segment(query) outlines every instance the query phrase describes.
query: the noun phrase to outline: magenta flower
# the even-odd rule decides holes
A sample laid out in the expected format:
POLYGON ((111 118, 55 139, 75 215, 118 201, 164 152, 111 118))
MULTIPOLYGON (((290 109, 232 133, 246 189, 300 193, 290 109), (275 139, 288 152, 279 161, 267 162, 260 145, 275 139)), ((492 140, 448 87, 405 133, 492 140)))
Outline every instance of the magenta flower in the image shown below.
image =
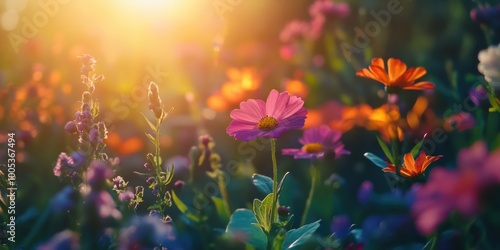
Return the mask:
POLYGON ((325 16, 331 18, 344 18, 350 15, 351 12, 350 7, 347 3, 341 3, 333 2, 329 0, 317 0, 310 6, 309 11, 310 15, 314 17, 317 16, 325 16))
POLYGON ((416 195, 416 199, 412 208, 412 212, 416 219, 417 228, 424 234, 430 234, 435 231, 438 226, 446 220, 452 211, 456 211, 464 217, 469 218, 481 213, 482 204, 487 202, 484 197, 485 192, 489 187, 500 184, 500 150, 489 153, 486 144, 482 142, 478 142, 469 148, 463 149, 459 152, 457 159, 458 166, 456 170, 437 168, 432 171, 426 184, 420 188, 416 195))
POLYGON ((278 91, 273 89, 270 93, 266 102, 261 100, 251 99, 240 104, 240 109, 236 109, 231 112, 230 116, 233 120, 227 128, 226 131, 230 136, 234 136, 237 140, 249 141, 258 137, 277 138, 284 132, 293 129, 297 129, 303 127, 306 118, 307 112, 303 106, 304 102, 300 97, 291 96, 286 92, 279 93, 278 91))
POLYGON ((306 159, 322 158, 324 154, 330 152, 334 153, 335 157, 338 158, 342 155, 346 154, 350 154, 350 152, 344 149, 344 144, 340 141, 341 135, 340 131, 333 130, 324 124, 323 126, 311 128, 304 131, 303 137, 298 140, 303 146, 299 149, 283 149, 282 152, 283 155, 293 155, 295 159, 301 159, 308 158, 306 159))

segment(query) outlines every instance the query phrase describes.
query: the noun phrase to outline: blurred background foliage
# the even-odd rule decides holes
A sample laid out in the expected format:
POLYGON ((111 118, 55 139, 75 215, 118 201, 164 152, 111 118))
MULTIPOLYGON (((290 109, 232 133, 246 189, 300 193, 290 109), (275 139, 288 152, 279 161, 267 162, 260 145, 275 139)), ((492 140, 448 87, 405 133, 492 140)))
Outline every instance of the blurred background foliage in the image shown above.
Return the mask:
MULTIPOLYGON (((271 176, 270 158, 261 142, 239 143, 224 132, 229 122, 229 112, 247 98, 265 98, 270 89, 286 90, 303 97, 310 114, 306 126, 313 126, 325 123, 335 128, 333 121, 346 112, 352 112, 351 119, 363 120, 385 102, 383 86, 355 76, 357 70, 368 65, 372 57, 399 58, 411 67, 424 66, 428 72, 425 78, 436 84, 436 90, 425 93, 425 102, 418 104, 417 122, 407 140, 408 149, 425 134, 442 125, 445 113, 464 100, 475 83, 477 75, 477 53, 495 39, 495 35, 485 36, 481 26, 470 19, 469 11, 482 3, 467 0, 421 1, 399 0, 402 11, 391 16, 390 22, 349 61, 342 50, 341 43, 355 44, 356 27, 363 30, 374 17, 369 12, 386 10, 388 1, 349 0, 350 13, 347 17, 328 21, 317 39, 300 41, 290 57, 279 34, 291 20, 312 20, 308 10, 312 0, 243 0, 239 1, 209 0, 114 0, 110 1, 92 0, 52 0, 49 7, 36 0, 1 0, 0 5, 2 20, 0 34, 0 140, 10 131, 15 131, 18 139, 17 172, 19 189, 17 208, 20 235, 27 231, 53 195, 64 186, 51 173, 58 155, 61 151, 72 152, 76 146, 76 138, 64 132, 64 124, 72 119, 79 106, 80 95, 86 88, 79 82, 80 54, 89 53, 97 59, 96 73, 105 75, 105 80, 97 86, 94 95, 99 100, 101 111, 100 119, 109 125, 106 153, 120 158, 119 173, 133 185, 142 185, 142 181, 131 172, 143 169, 146 153, 152 149, 144 134, 148 127, 140 113, 147 113, 147 84, 151 81, 158 83, 165 108, 174 107, 174 111, 162 128, 161 146, 164 157, 177 165, 175 179, 187 178, 187 157, 190 147, 198 143, 198 135, 209 133, 215 140, 215 151, 221 155, 223 165, 236 159, 240 166, 238 174, 231 177, 228 187, 233 208, 247 206, 258 194, 251 184, 250 175, 255 172, 271 176), (362 104, 369 104, 367 111, 348 109, 362 104), (41 12, 50 17, 44 23, 41 12)), ((389 187, 382 172, 362 156, 367 151, 381 154, 373 133, 360 121, 354 125, 345 127, 343 141, 352 154, 339 160, 326 159, 320 164, 323 188, 318 191, 311 212, 311 218, 329 220, 335 215, 349 213, 358 224, 365 217, 356 200, 357 191, 363 180, 371 179, 377 192, 389 191, 389 187)), ((281 200, 297 215, 302 211, 309 184, 308 163, 279 156, 280 173, 292 172, 281 200)), ((452 138, 437 146, 434 155, 443 154, 440 165, 453 165, 458 149, 486 136, 476 129, 459 135, 455 132, 448 133, 452 138)), ((402 122, 413 108, 419 93, 405 93, 400 96, 402 122)), ((277 142, 279 148, 298 146, 299 130, 287 134, 277 142)), ((323 223, 320 231, 329 232, 328 223, 323 223)), ((52 227, 41 239, 58 230, 52 227)))

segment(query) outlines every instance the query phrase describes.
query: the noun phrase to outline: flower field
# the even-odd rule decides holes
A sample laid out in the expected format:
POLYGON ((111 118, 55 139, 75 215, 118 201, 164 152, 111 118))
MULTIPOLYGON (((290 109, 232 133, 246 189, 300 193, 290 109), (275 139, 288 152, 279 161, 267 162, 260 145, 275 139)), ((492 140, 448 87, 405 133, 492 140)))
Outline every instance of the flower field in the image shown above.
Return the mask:
POLYGON ((224 249, 286 250, 291 249, 369 250, 374 249, 498 249, 500 225, 500 1, 323 0, 200 0, 184 1, 162 0, 1 0, 0 9, 0 249, 74 250, 81 249, 157 250, 224 249))

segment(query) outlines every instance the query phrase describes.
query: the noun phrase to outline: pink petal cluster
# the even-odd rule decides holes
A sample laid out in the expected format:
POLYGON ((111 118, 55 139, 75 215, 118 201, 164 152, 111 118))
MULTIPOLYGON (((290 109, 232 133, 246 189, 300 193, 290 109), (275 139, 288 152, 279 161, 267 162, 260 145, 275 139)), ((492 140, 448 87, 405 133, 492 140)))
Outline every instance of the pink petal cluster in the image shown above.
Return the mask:
POLYGON ((341 141, 341 132, 332 129, 325 125, 319 127, 315 127, 305 130, 303 136, 298 141, 304 146, 299 149, 294 149, 290 148, 281 150, 283 155, 293 155, 295 159, 305 159, 322 158, 324 154, 330 152, 334 153, 335 157, 338 158, 342 155, 346 154, 350 154, 350 152, 344 149, 344 145, 341 141))
POLYGON ((447 219, 449 215, 452 211, 456 211, 464 217, 472 217, 480 212, 481 196, 482 191, 486 188, 494 184, 500 184, 500 149, 488 154, 488 150, 486 144, 482 142, 477 142, 472 146, 459 152, 457 161, 458 165, 456 170, 437 168, 432 171, 427 182, 417 193, 415 202, 412 208, 412 212, 416 219, 417 228, 424 234, 428 235, 435 231, 438 226, 447 219))
POLYGON ((307 114, 307 110, 303 107, 304 101, 299 97, 291 96, 286 92, 279 93, 278 91, 273 89, 270 93, 266 101, 257 99, 253 99, 240 103, 240 109, 236 109, 231 112, 229 116, 233 119, 226 130, 228 134, 238 140, 249 141, 259 137, 278 138, 284 132, 293 129, 297 129, 303 127, 307 114), (263 122, 272 120, 273 124, 263 122), (262 128, 266 125, 268 127, 262 128))

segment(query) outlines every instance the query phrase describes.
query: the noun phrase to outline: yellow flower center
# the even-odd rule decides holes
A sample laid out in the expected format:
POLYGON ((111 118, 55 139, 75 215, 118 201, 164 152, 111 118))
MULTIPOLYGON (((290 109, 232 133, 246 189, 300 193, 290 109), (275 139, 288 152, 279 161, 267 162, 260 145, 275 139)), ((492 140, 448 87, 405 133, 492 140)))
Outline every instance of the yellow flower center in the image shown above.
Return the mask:
POLYGON ((324 147, 322 144, 318 143, 308 143, 302 147, 302 151, 303 150, 308 153, 318 153, 323 151, 324 147))
POLYGON ((265 131, 270 131, 274 129, 278 126, 278 121, 274 118, 270 116, 266 116, 261 119, 260 120, 257 126, 258 128, 259 129, 265 131))

